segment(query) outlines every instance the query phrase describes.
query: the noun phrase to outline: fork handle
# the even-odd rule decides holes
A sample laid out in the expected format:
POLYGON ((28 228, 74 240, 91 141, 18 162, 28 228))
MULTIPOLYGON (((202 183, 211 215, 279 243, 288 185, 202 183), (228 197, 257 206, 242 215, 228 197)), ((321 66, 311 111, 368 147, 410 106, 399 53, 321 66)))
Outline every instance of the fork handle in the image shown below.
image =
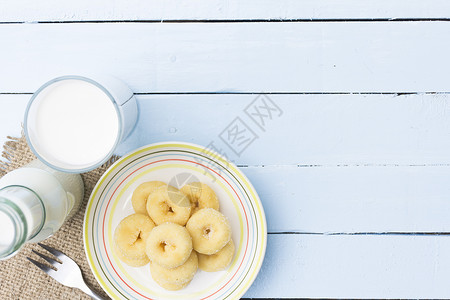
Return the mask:
POLYGON ((89 295, 92 299, 97 300, 106 300, 103 297, 98 294, 85 283, 84 284, 84 285, 79 287, 79 289, 83 291, 85 294, 89 295))

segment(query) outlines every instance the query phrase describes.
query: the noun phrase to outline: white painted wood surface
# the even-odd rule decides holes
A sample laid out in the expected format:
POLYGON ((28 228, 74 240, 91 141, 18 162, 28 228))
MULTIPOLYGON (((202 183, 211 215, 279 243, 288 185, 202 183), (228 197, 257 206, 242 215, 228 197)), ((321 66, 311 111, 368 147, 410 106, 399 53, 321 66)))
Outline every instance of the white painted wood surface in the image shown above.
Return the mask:
MULTIPOLYGON (((137 95, 140 110, 138 124, 134 132, 117 151, 121 155, 132 149, 158 141, 176 140, 206 145, 212 142, 231 160, 238 165, 313 166, 396 166, 450 165, 450 94, 430 95, 356 95, 269 95, 270 99, 284 111, 281 116, 274 115, 272 120, 268 120, 264 132, 243 111, 258 95, 137 95), (258 137, 239 157, 218 136, 236 117, 240 117, 248 126, 254 130, 258 137)), ((0 101, 13 110, 0 110, 0 119, 7 120, 0 130, 0 143, 7 133, 16 134, 20 133, 19 125, 23 118, 24 109, 31 95, 0 95, 0 101)))
POLYGON ((267 118, 264 132, 243 111, 258 95, 143 95, 138 97, 141 110, 139 124, 134 134, 124 144, 124 150, 154 142, 156 140, 178 140, 207 145, 212 141, 232 160, 239 165, 316 165, 325 166, 348 165, 431 165, 450 164, 450 95, 370 95, 269 95, 270 99, 284 112, 280 117, 274 112, 272 121, 267 118), (236 117, 240 117, 260 137, 239 156, 235 155, 218 136, 232 121, 236 117))
POLYGON ((448 249, 450 249, 450 236, 355 236, 293 235, 287 237, 283 235, 269 235, 267 252, 263 266, 255 282, 245 296, 264 298, 292 298, 296 297, 307 298, 376 299, 390 298, 399 299, 448 299, 450 292, 448 281, 450 274, 450 261, 448 257, 448 249))
POLYGON ((0 28, 3 54, 0 58, 0 91, 5 92, 33 92, 47 79, 63 74, 100 70, 118 76, 130 84, 134 92, 348 92, 449 92, 447 72, 450 67, 450 60, 446 59, 450 50, 450 45, 446 36, 450 36, 450 22, 307 22, 303 23, 142 23, 46 24, 3 24, 0 28))
POLYGON ((32 92, 45 81, 58 75, 100 70, 123 78, 139 94, 140 118, 135 132, 117 151, 122 154, 148 143, 171 140, 187 141, 205 145, 213 141, 240 166, 256 187, 265 207, 270 231, 266 258, 261 272, 246 296, 259 298, 302 297, 321 298, 450 298, 450 242, 450 187, 447 183, 450 173, 449 85, 447 78, 450 24, 450 2, 442 0, 422 1, 291 0, 199 1, 183 2, 179 0, 153 1, 59 1, 0 1, 0 23, 16 22, 28 24, 0 24, 0 144, 6 135, 18 135, 26 104, 32 92), (234 155, 217 136, 237 116, 252 126, 243 109, 256 97, 251 92, 289 93, 269 96, 284 112, 281 116, 273 119, 263 131, 255 127, 259 138, 239 156, 234 155), (240 20, 249 22, 188 22, 195 20, 240 20), (286 20, 297 19, 301 22, 250 22, 268 19, 286 20), (384 22, 367 20, 391 18, 417 21, 384 22), (76 23, 37 24, 55 21, 76 23), (361 22, 345 22, 350 19, 365 19, 361 22), (159 20, 173 23, 151 23, 159 20), (326 19, 340 19, 336 23, 326 19), (396 96, 407 92, 414 94, 396 96))
POLYGON ((296 19, 318 19, 383 18, 449 18, 450 4, 447 0, 429 0, 425 1, 413 0, 370 0, 366 1, 352 0, 279 0, 275 1, 267 0, 195 0, 187 2, 180 0, 156 0, 152 1, 130 0, 126 1, 90 0, 67 1, 53 0, 38 1, 28 0, 18 0, 12 1, 0 0, 0 21, 7 22, 62 21, 136 20, 225 20, 248 19, 279 19, 283 20, 296 19))

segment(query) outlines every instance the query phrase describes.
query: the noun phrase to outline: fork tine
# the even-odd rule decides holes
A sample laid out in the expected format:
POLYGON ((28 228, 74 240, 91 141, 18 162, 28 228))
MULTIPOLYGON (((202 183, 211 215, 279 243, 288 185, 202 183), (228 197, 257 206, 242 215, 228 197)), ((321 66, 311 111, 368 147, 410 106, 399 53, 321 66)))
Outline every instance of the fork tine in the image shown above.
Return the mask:
POLYGON ((54 271, 54 270, 47 266, 41 263, 36 261, 29 257, 26 257, 29 261, 46 273, 49 273, 50 271, 54 271))
POLYGON ((49 246, 45 245, 41 243, 38 243, 39 247, 40 246, 57 257, 63 256, 67 256, 66 255, 59 251, 49 246))
POLYGON ((61 264, 60 262, 56 260, 45 255, 38 252, 33 249, 32 248, 32 252, 36 254, 48 262, 53 266, 55 266, 56 263, 61 264))

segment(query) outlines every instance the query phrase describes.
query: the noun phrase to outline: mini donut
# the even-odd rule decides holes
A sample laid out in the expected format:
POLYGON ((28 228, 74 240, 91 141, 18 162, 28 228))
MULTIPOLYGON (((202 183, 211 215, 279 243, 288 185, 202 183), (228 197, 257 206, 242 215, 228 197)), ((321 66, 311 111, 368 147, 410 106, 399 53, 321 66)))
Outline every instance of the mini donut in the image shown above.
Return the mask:
POLYGON ((193 214, 199 210, 205 208, 213 208, 219 211, 219 201, 215 193, 208 185, 198 182, 193 182, 185 185, 179 190, 186 195, 189 199, 192 205, 191 214, 193 214))
POLYGON ((158 188, 167 185, 163 182, 159 181, 152 181, 148 182, 145 182, 139 185, 133 192, 131 200, 133 208, 136 213, 147 214, 146 206, 147 200, 149 195, 155 191, 158 188))
POLYGON ((146 241, 146 253, 152 262, 160 265, 166 268, 175 268, 185 263, 191 254, 192 250, 192 240, 186 228, 176 223, 164 223, 155 227, 150 233, 146 241))
POLYGON ((198 267, 198 258, 196 252, 192 251, 190 256, 186 262, 180 266, 170 269, 165 268, 156 263, 150 263, 150 269, 152 277, 159 285, 167 289, 171 290, 175 290, 180 289, 186 286, 193 278, 197 271, 198 267))
POLYGON ((149 215, 157 225, 167 222, 172 222, 181 225, 185 225, 190 216, 191 208, 189 199, 182 193, 175 188, 170 186, 162 186, 149 195, 146 208, 149 215))
POLYGON ((198 263, 200 269, 207 272, 211 272, 220 271, 226 268, 231 262, 234 255, 235 247, 232 239, 221 250, 214 254, 210 255, 206 255, 199 253, 198 256, 198 263))
POLYGON ((133 267, 140 267, 145 265, 149 263, 150 261, 148 257, 146 255, 144 258, 136 259, 132 259, 125 256, 118 247, 116 243, 115 242, 113 243, 114 251, 115 253, 120 260, 126 264, 133 267))
POLYGON ((124 218, 115 229, 114 236, 114 241, 117 247, 117 252, 130 259, 135 260, 146 259, 145 246, 145 241, 155 225, 151 219, 147 215, 139 214, 133 214, 124 218))
POLYGON ((196 212, 189 220, 186 225, 186 227, 192 237, 193 247, 197 252, 208 255, 211 255, 216 253, 224 247, 231 239, 231 227, 226 217, 218 211, 212 208, 205 208, 196 212))

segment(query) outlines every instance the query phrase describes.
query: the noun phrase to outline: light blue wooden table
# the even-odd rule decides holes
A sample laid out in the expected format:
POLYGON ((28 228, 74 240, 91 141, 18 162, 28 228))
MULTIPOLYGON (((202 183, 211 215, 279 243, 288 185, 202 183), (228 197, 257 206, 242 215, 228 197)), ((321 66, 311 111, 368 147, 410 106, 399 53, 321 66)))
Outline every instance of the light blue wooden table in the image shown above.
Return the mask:
POLYGON ((62 1, 0 0, 0 144, 7 135, 19 136, 25 106, 31 95, 41 84, 56 76, 96 71, 112 74, 126 81, 137 95, 140 110, 138 126, 117 152, 122 154, 149 143, 173 140, 191 142, 206 146, 211 144, 236 163, 255 185, 265 207, 269 231, 266 258, 258 277, 245 297, 264 298, 296 297, 303 298, 450 298, 450 71, 450 2, 443 0, 420 1, 416 0, 341 1, 323 0, 198 0, 190 1, 172 0, 62 1), (237 119, 254 132, 254 140, 244 149, 232 149, 220 134, 237 119))

